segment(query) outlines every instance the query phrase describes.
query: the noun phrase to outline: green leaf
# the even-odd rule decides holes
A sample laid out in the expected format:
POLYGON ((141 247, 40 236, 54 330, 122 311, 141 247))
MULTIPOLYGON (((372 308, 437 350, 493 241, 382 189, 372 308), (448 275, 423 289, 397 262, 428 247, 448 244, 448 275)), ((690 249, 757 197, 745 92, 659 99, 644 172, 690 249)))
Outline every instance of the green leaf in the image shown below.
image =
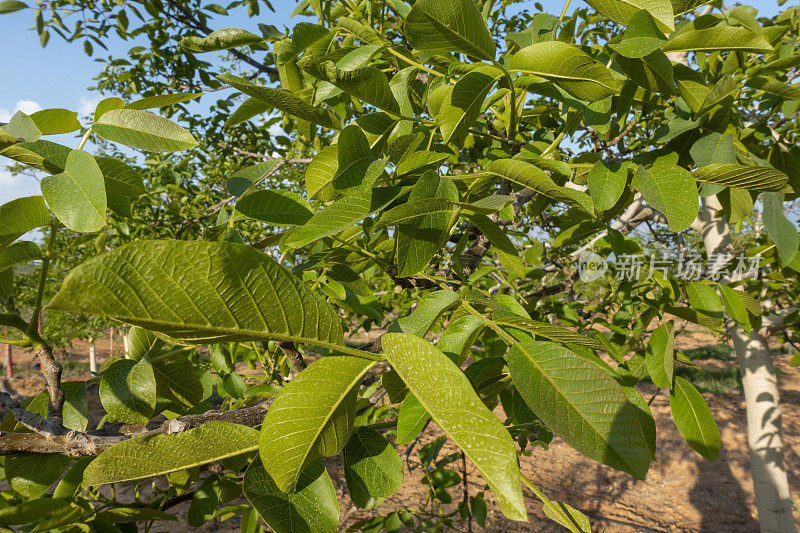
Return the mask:
POLYGON ((263 37, 256 35, 244 30, 235 28, 225 28, 217 30, 202 38, 194 36, 184 38, 180 41, 180 45, 184 50, 195 53, 223 50, 262 43, 264 41, 263 37))
POLYGON ((26 3, 16 0, 3 0, 0 4, 0 14, 7 14, 15 12, 29 7, 26 3))
POLYGON ((501 264, 521 278, 525 278, 525 268, 515 246, 504 231, 494 222, 485 215, 474 213, 467 217, 490 242, 498 251, 501 264))
POLYGON ((243 425, 224 422, 210 422, 199 427, 181 432, 169 434, 162 433, 140 436, 118 443, 99 455, 84 471, 83 486, 86 487, 148 478, 218 461, 256 450, 258 445, 258 431, 243 425))
POLYGON ((417 0, 405 20, 403 30, 411 46, 418 50, 435 50, 464 53, 476 58, 490 61, 495 59, 496 45, 474 0, 454 0, 450 2, 441 2, 437 0, 417 0))
POLYGON ((166 398, 180 405, 190 408, 198 404, 204 397, 203 387, 194 371, 194 366, 186 357, 180 358, 159 359, 152 363, 156 382, 158 397, 166 398))
POLYGON ((720 319, 706 315, 688 307, 683 307, 667 305, 663 311, 685 320, 708 328, 714 331, 720 331, 723 326, 723 321, 720 319))
POLYGON ((603 15, 607 16, 617 23, 624 25, 633 24, 635 16, 642 10, 647 11, 658 24, 661 29, 665 31, 674 31, 674 15, 672 5, 670 0, 587 0, 587 3, 603 15))
POLYGON ((709 112, 716 106, 730 107, 740 92, 741 86, 730 76, 724 76, 713 85, 703 101, 701 106, 697 113, 702 114, 709 112))
POLYGON ((150 420, 156 405, 156 383, 153 368, 149 360, 145 355, 141 360, 123 359, 115 361, 104 370, 101 376, 99 393, 103 407, 114 420, 135 424, 143 424, 150 420))
POLYGON ((712 132, 702 137, 695 142, 690 150, 690 154, 698 167, 714 164, 724 164, 729 165, 738 163, 737 162, 732 135, 728 134, 723 135, 716 132, 712 132))
POLYGON ((261 182, 265 177, 273 171, 278 161, 277 159, 272 159, 240 169, 231 177, 226 186, 227 190, 233 195, 237 197, 242 197, 256 184, 261 182))
POLYGON ((125 101, 120 98, 116 97, 110 97, 112 98, 107 98, 100 101, 95 108, 93 116, 95 122, 99 120, 101 116, 111 110, 124 108, 126 104, 125 101))
POLYGON ((604 346, 596 340, 576 332, 560 326, 523 317, 509 316, 494 319, 498 325, 503 325, 529 332, 560 344, 572 344, 579 346, 601 350, 605 350, 604 346))
POLYGON ((598 364, 574 353, 568 349, 549 342, 528 341, 512 347, 508 355, 509 367, 515 386, 533 412, 550 428, 579 452, 594 460, 629 473, 644 480, 650 464, 650 453, 641 424, 633 406, 617 381, 598 364))
POLYGON ((256 116, 268 112, 272 107, 272 106, 256 98, 248 97, 234 112, 229 115, 225 123, 225 128, 230 128, 247 121, 256 116))
POLYGON ((341 126, 338 120, 331 111, 315 107, 300 98, 291 91, 254 85, 246 79, 230 75, 217 75, 219 80, 232 86, 243 93, 285 113, 324 127, 339 130, 341 126))
POLYGON ((358 427, 351 436, 343 450, 342 458, 349 495, 354 504, 359 507, 368 509, 377 505, 384 499, 392 495, 403 485, 403 465, 400 457, 393 447, 380 433, 365 427, 358 427))
POLYGON ((392 92, 386 75, 379 69, 371 66, 357 67, 350 70, 343 70, 331 61, 325 61, 312 56, 307 56, 298 61, 298 65, 314 77, 328 82, 365 103, 371 104, 380 109, 396 115, 400 113, 399 105, 392 92))
POLYGON ((699 29, 689 29, 673 34, 668 41, 662 48, 662 52, 693 51, 710 52, 715 51, 736 50, 745 52, 762 53, 772 52, 773 48, 764 36, 752 32, 744 27, 724 26, 716 26, 699 29))
POLYGON ((36 124, 30 116, 18 110, 11 118, 9 122, 0 128, 12 136, 20 140, 30 142, 35 142, 42 134, 36 124))
POLYGON ((450 322, 441 334, 436 345, 439 350, 456 362, 457 365, 461 365, 466 358, 477 338, 485 326, 483 319, 472 315, 465 315, 450 322))
POLYGON ((657 50, 665 43, 667 39, 659 27, 652 15, 646 10, 640 10, 632 16, 628 25, 622 36, 622 40, 618 43, 612 43, 607 46, 619 54, 628 58, 642 58, 652 53, 657 50))
POLYGON ((156 520, 165 521, 178 521, 178 517, 160 510, 146 507, 114 507, 97 513, 97 518, 102 521, 114 524, 140 522, 147 522, 156 520))
POLYGON ((224 341, 277 340, 332 346, 342 345, 342 325, 336 312, 294 276, 267 255, 249 246, 229 242, 141 241, 117 249, 87 261, 70 272, 48 307, 70 312, 103 315, 153 331, 190 344, 211 344, 224 341))
POLYGON ((690 172, 679 166, 666 163, 657 162, 650 170, 640 166, 632 181, 632 187, 640 192, 648 204, 654 209, 664 214, 671 230, 677 232, 685 230, 695 219, 699 210, 699 200, 696 183, 690 172))
POLYGON ((366 136, 359 126, 355 124, 349 124, 339 134, 337 145, 337 169, 332 179, 331 183, 336 190, 345 194, 371 189, 383 170, 385 163, 376 159, 372 152, 366 136))
POLYGON ((696 181, 711 183, 748 190, 779 192, 785 190, 788 184, 788 176, 782 172, 776 169, 752 165, 730 164, 722 164, 716 163, 703 166, 695 170, 692 175, 696 181))
POLYGON ((14 199, 0 206, 0 247, 16 240, 30 230, 50 224, 50 215, 42 196, 32 196, 14 199))
POLYGON ((329 356, 316 360, 287 384, 276 397, 263 422, 259 445, 260 455, 267 471, 281 491, 289 492, 296 486, 304 466, 321 455, 336 455, 345 443, 353 420, 338 420, 355 415, 354 411, 339 417, 340 406, 348 407, 346 399, 352 396, 366 373, 376 363, 363 359, 346 356, 329 356))
MULTIPOLYGON (((88 401, 85 382, 81 381, 66 381, 62 383, 62 389, 65 395, 64 400, 63 421, 65 427, 78 431, 85 431, 88 425, 88 401)), ((46 418, 48 403, 48 396, 45 390, 32 400, 25 408, 46 418)))
POLYGON ((67 158, 64 172, 53 176, 46 176, 41 181, 41 187, 44 198, 53 212, 66 227, 77 232, 94 232, 105 226, 106 196, 105 183, 102 171, 93 157, 83 150, 72 150, 67 158))
POLYGON ((444 143, 454 143, 459 146, 463 144, 469 129, 477 119, 488 94, 498 78, 502 76, 502 72, 494 67, 485 65, 474 69, 459 78, 448 92, 436 116, 437 121, 440 127, 444 143))
POLYGON ((103 175, 104 179, 106 192, 110 194, 134 198, 140 196, 146 192, 142 179, 137 170, 123 162, 111 157, 94 157, 103 175))
POLYGON ((70 499, 43 498, 19 503, 0 509, 0 524, 5 525, 28 524, 36 524, 40 527, 44 525, 48 529, 77 520, 86 510, 70 499))
POLYGON ((389 331, 398 332, 410 333, 419 337, 424 337, 437 319, 442 313, 456 304, 459 299, 457 294, 451 290, 441 290, 427 293, 418 301, 416 306, 411 313, 398 319, 389 327, 389 331))
POLYGON ((671 388, 672 384, 674 359, 674 352, 673 348, 674 344, 673 322, 669 321, 662 324, 655 329, 649 338, 646 353, 646 363, 649 374, 654 384, 660 388, 671 388))
POLYGON ((612 163, 608 165, 602 161, 598 161, 592 168, 587 175, 588 187, 589 193, 597 209, 601 211, 605 211, 610 209, 617 203, 624 192, 628 174, 628 164, 612 163))
POLYGON ((269 527, 276 533, 335 533, 338 527, 339 513, 337 494, 332 482, 321 461, 314 461, 301 471, 298 483, 299 490, 287 494, 281 491, 265 469, 260 458, 256 458, 248 468, 245 474, 242 487, 245 496, 269 527))
POLYGON ((0 249, 0 270, 4 270, 13 266, 27 263, 33 260, 42 259, 43 257, 42 251, 39 245, 30 241, 18 241, 7 246, 7 247, 0 249))
POLYGON ((382 345, 387 359, 433 419, 464 452, 476 466, 492 490, 503 513, 513 520, 526 520, 526 513, 520 485, 520 476, 514 444, 506 429, 478 397, 467 377, 447 356, 425 340, 407 333, 387 333, 382 338, 382 345))
POLYGON ((397 418, 396 444, 406 445, 410 443, 420 434, 429 418, 431 417, 413 393, 407 393, 407 394, 401 405, 397 418))
POLYGON ((144 356, 148 354, 152 355, 156 355, 165 343, 154 334, 140 327, 134 326, 129 329, 128 336, 129 350, 128 348, 127 356, 136 361, 140 360, 144 356))
POLYGON ((574 533, 591 533, 591 525, 587 517, 581 512, 566 504, 551 500, 540 491, 527 477, 523 477, 523 481, 543 503, 543 509, 546 516, 550 519, 568 529, 574 533))
POLYGON ((758 76, 745 79, 745 85, 751 88, 767 92, 778 96, 782 98, 793 100, 800 100, 800 88, 796 85, 789 85, 772 78, 758 76))
POLYGON ((30 117, 39 129, 42 135, 46 135, 68 133, 75 131, 81 128, 81 124, 77 119, 77 112, 73 112, 66 109, 49 109, 38 111, 30 115, 30 117))
POLYGON ((515 159, 499 159, 492 161, 489 165, 488 170, 515 183, 531 189, 552 199, 580 209, 592 215, 595 210, 591 197, 583 192, 559 186, 543 171, 531 163, 515 159))
POLYGON ((219 503, 220 489, 220 481, 219 477, 213 475, 206 478, 193 495, 187 516, 187 522, 190 527, 196 528, 201 526, 213 517, 219 503))
POLYGON ((763 207, 762 219, 768 234, 775 244, 777 248, 781 261, 784 265, 790 263, 798 252, 798 248, 800 244, 800 235, 796 226, 786 216, 784 212, 784 195, 780 193, 769 192, 762 195, 763 207))
POLYGON ((578 99, 591 102, 602 100, 617 93, 622 85, 615 79, 607 68, 577 47, 561 41, 545 41, 524 48, 513 55, 510 61, 510 70, 543 77, 551 81, 568 93, 578 99))
POLYGON ((68 456, 60 454, 27 454, 23 455, 11 455, 6 457, 4 465, 5 477, 12 488, 24 496, 30 498, 39 498, 55 481, 59 479, 71 462, 68 456))
POLYGON ((335 145, 324 146, 316 155, 308 166, 305 173, 305 182, 306 188, 309 198, 316 198, 325 201, 330 201, 337 195, 331 183, 338 168, 338 147, 335 145))
POLYGON ((401 187, 380 187, 346 196, 338 200, 325 209, 317 213, 303 226, 296 229, 287 238, 286 245, 296 248, 300 248, 319 239, 338 233, 386 207, 401 191, 401 187))
POLYGON ((683 378, 676 375, 674 387, 670 394, 670 406, 673 419, 679 431, 688 444, 701 455, 710 461, 714 461, 719 455, 721 440, 719 430, 710 409, 702 396, 693 385, 683 378))
POLYGON ((695 310, 712 317, 721 320, 723 317, 723 308, 719 297, 710 284, 703 282, 692 282, 686 285, 686 291, 689 298, 690 306, 695 310))
POLYGON ((391 226, 427 215, 446 213, 452 213, 454 209, 454 202, 443 198, 430 197, 416 200, 412 200, 392 208, 382 213, 380 218, 376 224, 376 227, 391 226))
POLYGON ((272 226, 295 226, 302 225, 312 218, 313 212, 309 203, 301 196, 294 192, 286 190, 256 190, 241 197, 236 204, 233 219, 250 218, 272 226))
POLYGON ((197 98, 203 95, 203 93, 200 92, 196 93, 170 94, 152 96, 143 98, 130 103, 125 106, 126 109, 143 110, 155 108, 161 108, 189 101, 197 98))
POLYGON ((751 326, 747 312, 747 308, 742 299, 742 292, 725 285, 718 285, 725 310, 730 318, 734 320, 738 326, 742 328, 749 336, 751 332, 751 326))
POLYGON ((447 201, 450 205, 449 209, 442 212, 426 212, 422 210, 417 212, 417 217, 404 220, 397 223, 396 246, 396 263, 398 267, 398 276, 403 277, 412 276, 425 269, 444 243, 455 208, 453 204, 459 197, 457 188, 448 177, 440 177, 436 171, 428 171, 422 175, 414 186, 409 196, 409 203, 416 203, 423 200, 440 199, 447 201))
POLYGON ((199 144, 190 132, 172 121, 149 112, 135 109, 114 109, 106 112, 94 123, 93 130, 103 138, 142 150, 154 152, 171 152, 191 149, 199 144))

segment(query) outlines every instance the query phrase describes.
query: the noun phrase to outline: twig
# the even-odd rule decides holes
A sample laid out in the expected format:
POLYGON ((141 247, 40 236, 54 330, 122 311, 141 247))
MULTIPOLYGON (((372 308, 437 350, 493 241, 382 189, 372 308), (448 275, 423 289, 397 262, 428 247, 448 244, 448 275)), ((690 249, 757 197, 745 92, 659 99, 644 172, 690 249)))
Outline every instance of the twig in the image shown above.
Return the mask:
POLYGON ((467 469, 465 453, 462 451, 461 455, 462 469, 463 498, 463 502, 467 512, 467 529, 468 533, 472 533, 472 515, 469 506, 468 474, 467 469))

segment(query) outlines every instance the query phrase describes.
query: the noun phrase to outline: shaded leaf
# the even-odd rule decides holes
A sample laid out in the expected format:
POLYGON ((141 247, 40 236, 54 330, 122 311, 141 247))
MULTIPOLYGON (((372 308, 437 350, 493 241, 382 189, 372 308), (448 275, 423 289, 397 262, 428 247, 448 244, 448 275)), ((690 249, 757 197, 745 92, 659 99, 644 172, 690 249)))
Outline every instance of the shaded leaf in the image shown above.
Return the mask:
POLYGON ((702 396, 693 385, 683 378, 676 375, 674 387, 670 394, 670 406, 673 419, 679 431, 688 444, 701 455, 710 461, 714 461, 719 455, 721 440, 719 430, 710 409, 702 396))
POLYGON ((357 506, 363 508, 371 508, 393 494, 403 485, 403 465, 400 457, 389 442, 380 433, 365 427, 360 427, 354 431, 343 450, 342 456, 345 476, 350 497, 357 506))

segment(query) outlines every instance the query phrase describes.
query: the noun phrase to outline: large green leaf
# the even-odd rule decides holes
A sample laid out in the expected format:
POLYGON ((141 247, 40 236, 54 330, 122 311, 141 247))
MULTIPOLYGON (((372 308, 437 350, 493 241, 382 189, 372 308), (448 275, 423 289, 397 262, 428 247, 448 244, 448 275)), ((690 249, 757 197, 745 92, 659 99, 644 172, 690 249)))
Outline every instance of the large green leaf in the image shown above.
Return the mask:
POLYGON ((304 466, 310 461, 319 457, 338 453, 346 442, 352 420, 340 420, 354 413, 347 413, 343 417, 337 412, 351 394, 356 389, 366 373, 376 363, 363 359, 346 356, 330 356, 319 359, 310 365, 287 384, 276 397, 263 422, 259 445, 260 454, 268 473, 283 492, 288 492, 296 486, 304 466), (335 441, 334 446, 325 441, 335 441))
POLYGON ((44 197, 52 211, 67 228, 77 232, 94 232, 105 226, 106 196, 105 183, 102 171, 93 157, 87 152, 80 150, 73 150, 67 158, 64 173, 44 177, 41 181, 41 189, 44 197))
POLYGON ((291 91, 255 85, 244 78, 231 75, 218 75, 218 79, 231 85, 238 90, 285 113, 327 128, 340 129, 341 125, 331 111, 315 107, 300 98, 291 91))
POLYGON ((762 217, 764 225, 770 237, 776 245, 782 264, 789 264, 797 254, 800 243, 800 235, 796 226, 786 216, 784 212, 783 194, 779 193, 770 192, 762 194, 763 206, 763 212, 762 217))
POLYGON ((13 266, 27 263, 33 260, 42 259, 43 257, 42 251, 39 245, 30 241, 20 241, 11 244, 4 248, 0 249, 0 271, 4 270, 13 266))
POLYGON ((109 157, 94 157, 104 176, 106 192, 110 194, 133 197, 140 196, 146 192, 142 178, 134 168, 119 160, 109 157))
POLYGON ((414 335, 403 333, 387 333, 382 338, 382 343, 387 359, 434 420, 475 464, 492 490, 501 509, 506 516, 514 520, 526 520, 526 513, 520 485, 520 476, 515 447, 507 430, 478 397, 468 379, 452 360, 428 342, 414 335))
POLYGON ((696 451, 708 460, 713 461, 718 457, 721 444, 721 439, 718 427, 708 406, 704 399, 694 386, 682 377, 676 376, 674 387, 670 394, 670 406, 673 419, 679 431, 689 445, 696 451))
POLYGON ((348 490, 351 499, 358 507, 369 508, 379 505, 382 500, 392 495, 403 485, 403 465, 399 455, 392 446, 380 433, 365 427, 360 427, 354 431, 343 450, 342 458, 348 490))
POLYGON ((689 29, 673 34, 669 40, 662 48, 664 52, 687 51, 697 51, 706 52, 732 50, 759 53, 768 53, 774 49, 763 35, 754 33, 744 27, 726 26, 715 26, 701 29, 689 29))
POLYGON ((674 20, 673 7, 670 0, 587 0, 588 4, 593 7, 599 12, 607 16, 616 22, 623 25, 628 25, 640 10, 645 10, 651 15, 663 30, 668 31, 675 31, 674 20))
POLYGON ((264 41, 263 37, 258 36, 242 29, 234 28, 225 28, 215 31, 204 37, 200 37, 192 36, 183 38, 180 42, 181 48, 190 52, 198 53, 228 49, 260 43, 264 41))
POLYGON ((269 527, 277 533, 336 533, 339 520, 339 510, 336 490, 321 461, 314 461, 301 471, 297 491, 286 493, 281 491, 265 469, 260 458, 256 458, 247 469, 243 481, 242 488, 245 496, 269 527))
POLYGON ((200 427, 182 432, 167 434, 161 433, 135 437, 115 445, 99 455, 84 471, 83 486, 94 486, 146 478, 186 469, 235 456, 256 450, 258 446, 258 431, 243 425, 224 422, 210 422, 200 427))
POLYGON ((642 58, 652 53, 658 49, 666 42, 666 38, 658 26, 656 21, 648 11, 640 10, 633 15, 619 43, 614 43, 607 45, 612 49, 619 54, 628 58, 642 58))
POLYGON ((559 186, 542 170, 535 165, 518 159, 500 159, 492 161, 489 165, 488 170, 523 186, 531 189, 552 199, 583 210, 590 214, 594 214, 594 207, 591 197, 583 192, 559 186))
POLYGON ((414 394, 409 392, 406 396, 401 405, 397 417, 396 444, 406 445, 410 443, 420 434, 424 427, 430 416, 414 394))
POLYGON ((146 111, 133 109, 114 109, 103 114, 93 125, 93 130, 99 135, 109 140, 146 151, 159 152, 170 152, 190 149, 199 144, 190 132, 177 124, 167 119, 146 111))
POLYGON ((671 230, 677 232, 685 230, 695 219, 699 210, 699 200, 696 183, 689 171, 676 165, 658 163, 649 170, 640 166, 632 181, 633 188, 639 191, 650 206, 664 215, 671 230))
POLYGON ((459 198, 457 188, 450 179, 441 177, 435 171, 428 171, 422 175, 413 188, 409 196, 409 202, 416 202, 428 199, 440 199, 450 202, 449 209, 441 212, 430 212, 418 211, 418 216, 401 222, 397 224, 396 247, 396 263, 398 267, 398 276, 405 277, 412 276, 423 270, 438 252, 446 237, 445 233, 455 208, 452 202, 457 202, 459 198))
POLYGON ((50 215, 42 196, 31 196, 14 199, 0 206, 0 245, 6 245, 33 229, 50 224, 50 215))
POLYGON ((507 326, 529 332, 560 344, 572 344, 605 351, 605 347, 596 340, 582 334, 554 324, 538 321, 523 317, 513 316, 506 316, 501 318, 496 318, 495 322, 500 325, 507 326))
POLYGON ((442 136, 445 143, 453 142, 457 145, 462 145, 469 129, 477 119, 488 94, 495 82, 503 74, 496 67, 483 66, 472 70, 459 78, 449 91, 439 110, 436 119, 441 129, 442 136))
POLYGON ((392 92, 386 75, 380 69, 370 66, 358 67, 351 70, 343 70, 331 61, 321 61, 314 57, 308 56, 301 59, 298 63, 303 69, 319 79, 326 81, 364 102, 390 113, 399 114, 399 105, 392 92))
POLYGON ((617 93, 622 85, 615 79, 607 68, 577 47, 561 41, 545 41, 524 48, 512 56, 510 63, 510 70, 543 77, 551 81, 576 98, 591 102, 602 100, 617 93))
POLYGON ((617 163, 613 163, 607 164, 602 161, 598 161, 589 172, 587 176, 589 193, 597 209, 603 211, 611 209, 617 202, 623 194, 627 182, 628 170, 628 166, 617 163))
POLYGON ((337 145, 337 168, 331 182, 336 190, 345 194, 371 189, 383 170, 385 163, 379 161, 372 153, 367 137, 358 125, 352 124, 345 127, 339 134, 337 145))
POLYGON ((118 421, 136 424, 146 423, 152 415, 156 404, 156 383, 153 368, 148 358, 144 356, 141 360, 123 359, 115 361, 104 370, 101 377, 99 393, 102 404, 105 409, 112 418, 118 421))
POLYGON ((417 50, 438 50, 463 53, 484 60, 495 60, 496 45, 474 0, 454 0, 450 2, 442 2, 438 0, 417 0, 404 22, 404 32, 409 43, 417 50))
POLYGON ((247 217, 274 226, 296 226, 305 224, 314 215, 309 203, 301 196, 293 191, 281 190, 256 190, 241 197, 237 203, 233 219, 247 217))
POLYGON ((70 133, 81 128, 81 124, 77 119, 77 112, 70 111, 66 109, 45 109, 31 114, 30 117, 43 135, 70 133))
POLYGON ((749 320, 747 308, 743 300, 744 293, 734 289, 726 285, 719 285, 720 293, 725 310, 730 318, 734 320, 738 326, 742 328, 749 336, 751 332, 751 325, 749 320))
POLYGON ((156 380, 157 393, 159 397, 166 398, 180 405, 191 408, 200 402, 203 398, 203 386, 194 372, 195 367, 186 357, 172 357, 167 359, 160 359, 153 362, 153 369, 156 380))
MULTIPOLYGON (((702 137, 695 142, 690 150, 690 154, 698 167, 714 164, 724 164, 729 165, 737 163, 733 136, 729 134, 720 134, 716 132, 712 132, 702 137)), ((697 180, 697 174, 693 175, 697 180)))
POLYGON ((70 273, 48 307, 70 312, 103 315, 157 332, 190 344, 208 344, 229 340, 276 340, 313 343, 323 346, 342 345, 342 325, 335 311, 294 276, 267 255, 249 246, 229 242, 141 241, 104 254, 84 263, 70 273))
POLYGON ((658 326, 651 335, 648 341, 646 356, 646 363, 649 374, 654 384, 660 388, 671 388, 673 375, 674 355, 673 349, 674 343, 673 322, 669 321, 658 326))
POLYGON ((314 157, 307 167, 304 177, 306 188, 309 198, 316 198, 325 201, 329 201, 333 199, 336 194, 331 184, 332 180, 338 169, 338 147, 335 145, 329 145, 322 148, 314 157))
POLYGON ((746 86, 788 99, 795 100, 800 100, 800 86, 796 85, 789 85, 775 79, 767 77, 758 76, 749 78, 744 82, 746 86))
POLYGON ((549 342, 528 341, 511 347, 508 357, 509 367, 515 386, 533 412, 550 428, 578 451, 590 458, 644 479, 650 464, 650 452, 638 417, 626 394, 616 380, 598 364, 578 355, 563 347, 549 342))
POLYGON ((5 472, 5 478, 14 490, 29 498, 38 498, 57 480, 59 479, 71 462, 68 456, 60 454, 25 454, 21 455, 12 455, 5 458, 4 468, 5 472))
POLYGON ((126 105, 125 108, 130 109, 136 109, 141 110, 166 107, 180 103, 186 102, 197 98, 203 95, 202 91, 197 93, 162 94, 147 97, 136 100, 126 105))
POLYGON ((788 183, 788 176, 777 169, 753 165, 731 164, 714 163, 703 166, 695 170, 692 174, 695 180, 704 182, 750 190, 778 192, 785 190, 788 183))
POLYGON ((62 498, 42 498, 23 502, 0 509, 0 524, 4 525, 27 524, 37 524, 38 530, 48 530, 78 520, 87 510, 72 499, 62 498))
POLYGON ((457 293, 451 290, 440 290, 427 293, 418 301, 416 306, 411 313, 398 319, 390 325, 389 331, 398 332, 410 333, 419 337, 424 337, 441 314, 455 305, 459 299, 457 293))
POLYGON ((294 248, 300 248, 314 241, 337 233, 353 225, 388 205, 401 191, 401 187, 379 187, 341 198, 325 209, 315 214, 306 224, 292 232, 287 238, 287 244, 294 248))

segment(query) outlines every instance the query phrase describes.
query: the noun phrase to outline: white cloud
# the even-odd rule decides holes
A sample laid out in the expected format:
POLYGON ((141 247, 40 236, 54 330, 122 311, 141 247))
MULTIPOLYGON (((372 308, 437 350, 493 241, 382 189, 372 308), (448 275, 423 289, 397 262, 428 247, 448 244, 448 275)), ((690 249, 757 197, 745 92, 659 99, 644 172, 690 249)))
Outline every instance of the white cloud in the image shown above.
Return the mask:
POLYGON ((81 117, 93 114, 95 109, 97 105, 102 99, 100 95, 92 96, 82 95, 79 99, 77 111, 81 117))
POLYGON ((16 198, 41 194, 38 180, 30 175, 14 175, 7 169, 6 165, 0 164, 0 205, 16 198))
POLYGON ((12 111, 10 111, 4 108, 0 108, 0 122, 8 122, 13 114, 19 111, 29 114, 33 113, 42 109, 42 106, 37 102, 29 100, 21 100, 16 103, 12 111))

